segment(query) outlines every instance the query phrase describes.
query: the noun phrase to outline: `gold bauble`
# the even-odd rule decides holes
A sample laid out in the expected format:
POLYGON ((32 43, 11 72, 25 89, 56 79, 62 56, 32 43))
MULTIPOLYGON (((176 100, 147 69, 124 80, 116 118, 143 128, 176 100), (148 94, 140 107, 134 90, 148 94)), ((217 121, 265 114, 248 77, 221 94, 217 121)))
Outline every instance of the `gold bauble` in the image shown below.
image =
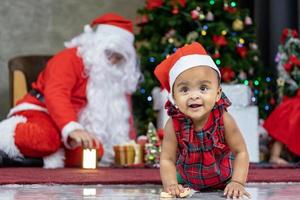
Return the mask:
POLYGON ((232 26, 233 30, 236 31, 240 31, 244 29, 244 25, 242 20, 238 19, 237 19, 233 21, 232 26))

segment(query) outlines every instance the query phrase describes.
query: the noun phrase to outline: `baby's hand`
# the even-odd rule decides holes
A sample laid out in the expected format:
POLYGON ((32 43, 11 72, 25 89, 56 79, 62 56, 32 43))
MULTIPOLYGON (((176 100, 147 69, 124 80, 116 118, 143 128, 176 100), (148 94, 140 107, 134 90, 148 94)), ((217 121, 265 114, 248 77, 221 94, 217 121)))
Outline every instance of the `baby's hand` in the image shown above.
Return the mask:
POLYGON ((232 198, 236 199, 235 198, 239 199, 243 197, 244 195, 248 197, 250 199, 251 199, 251 195, 245 190, 244 185, 243 185, 240 183, 233 181, 232 181, 228 184, 227 184, 226 188, 224 190, 224 196, 226 196, 228 198, 232 198))
POLYGON ((184 189, 182 185, 178 184, 172 184, 168 185, 165 189, 165 191, 174 197, 176 196, 179 197, 181 192, 182 194, 184 191, 184 189))

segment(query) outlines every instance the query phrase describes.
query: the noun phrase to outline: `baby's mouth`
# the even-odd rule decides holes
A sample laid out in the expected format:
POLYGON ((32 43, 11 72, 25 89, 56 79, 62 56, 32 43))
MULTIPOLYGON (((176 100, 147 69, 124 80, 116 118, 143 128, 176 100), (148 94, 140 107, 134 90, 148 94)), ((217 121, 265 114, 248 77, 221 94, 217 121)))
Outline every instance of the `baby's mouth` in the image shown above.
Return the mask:
POLYGON ((198 108, 202 106, 201 104, 192 104, 188 105, 190 108, 198 108))

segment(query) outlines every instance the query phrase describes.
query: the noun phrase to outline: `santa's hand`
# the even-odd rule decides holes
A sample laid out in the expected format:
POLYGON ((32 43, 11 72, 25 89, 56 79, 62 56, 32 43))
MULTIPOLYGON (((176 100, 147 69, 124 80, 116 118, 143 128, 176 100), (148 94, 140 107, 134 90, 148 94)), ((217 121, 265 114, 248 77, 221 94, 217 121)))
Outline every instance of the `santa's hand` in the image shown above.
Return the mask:
POLYGON ((74 148, 78 146, 82 146, 84 148, 99 148, 99 142, 97 138, 92 134, 84 130, 74 130, 74 131, 70 133, 69 138, 69 143, 72 148, 74 148))

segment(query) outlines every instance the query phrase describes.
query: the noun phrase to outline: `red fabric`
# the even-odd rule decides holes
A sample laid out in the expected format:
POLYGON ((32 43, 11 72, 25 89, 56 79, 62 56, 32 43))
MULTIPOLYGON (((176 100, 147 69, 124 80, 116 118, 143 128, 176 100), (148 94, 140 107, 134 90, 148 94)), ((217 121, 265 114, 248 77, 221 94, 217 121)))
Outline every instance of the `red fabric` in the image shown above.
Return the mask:
MULTIPOLYGON (((77 114, 86 104, 86 89, 87 79, 84 75, 84 67, 82 61, 76 54, 77 48, 72 48, 70 49, 65 49, 52 58, 48 63, 45 69, 41 73, 38 77, 37 81, 32 84, 33 88, 38 90, 44 95, 47 106, 44 103, 43 107, 47 107, 49 113, 54 120, 57 126, 61 129, 67 124, 72 121, 77 121, 77 114)), ((32 98, 28 95, 17 103, 31 102, 32 98)))
MULTIPOLYGON (((77 147, 79 148, 71 149, 66 149, 65 152, 65 167, 82 167, 83 157, 83 148, 81 147, 77 147)), ((103 155, 104 152, 102 144, 100 144, 100 146, 97 151, 97 155, 99 161, 103 155)))
POLYGON ((207 53, 200 43, 195 42, 191 44, 184 46, 181 48, 177 49, 177 51, 162 62, 156 67, 154 73, 157 78, 160 82, 162 87, 168 91, 169 93, 170 91, 169 78, 169 73, 173 66, 181 57, 194 54, 207 55, 207 53))
POLYGON ((209 188, 213 188, 217 189, 230 179, 232 175, 232 166, 231 161, 233 160, 233 156, 225 141, 225 131, 223 119, 223 114, 231 103, 227 97, 222 93, 222 98, 218 101, 211 112, 207 121, 201 131, 195 131, 191 120, 182 113, 169 102, 167 103, 168 113, 172 119, 178 143, 178 154, 176 164, 177 171, 188 186, 196 190, 201 190, 209 188))
POLYGON ((92 26, 104 24, 107 25, 111 25, 116 26, 123 29, 128 31, 132 33, 133 33, 133 25, 131 21, 117 14, 113 13, 106 13, 93 20, 91 23, 92 26))
MULTIPOLYGON (((0 168, 1 177, 0 182, 1 185, 6 184, 90 184, 137 184, 161 184, 161 181, 159 173, 159 169, 144 169, 146 168, 136 169, 102 168, 94 170, 71 168, 56 169, 54 170, 39 168, 0 168)), ((300 182, 300 176, 299 169, 252 169, 250 168, 247 182, 300 182)))
POLYGON ((60 132, 48 114, 38 111, 34 111, 25 111, 16 113, 16 115, 21 115, 27 118, 27 123, 19 123, 16 127, 15 134, 14 139, 15 137, 15 143, 18 148, 22 154, 27 156, 34 157, 38 157, 36 158, 47 156, 57 151, 61 144, 60 132))
POLYGON ((265 121, 264 126, 270 135, 275 139, 285 144, 290 151, 299 156, 300 156, 300 147, 299 143, 300 139, 300 93, 298 93, 297 96, 288 99, 282 102, 270 115, 265 121))

